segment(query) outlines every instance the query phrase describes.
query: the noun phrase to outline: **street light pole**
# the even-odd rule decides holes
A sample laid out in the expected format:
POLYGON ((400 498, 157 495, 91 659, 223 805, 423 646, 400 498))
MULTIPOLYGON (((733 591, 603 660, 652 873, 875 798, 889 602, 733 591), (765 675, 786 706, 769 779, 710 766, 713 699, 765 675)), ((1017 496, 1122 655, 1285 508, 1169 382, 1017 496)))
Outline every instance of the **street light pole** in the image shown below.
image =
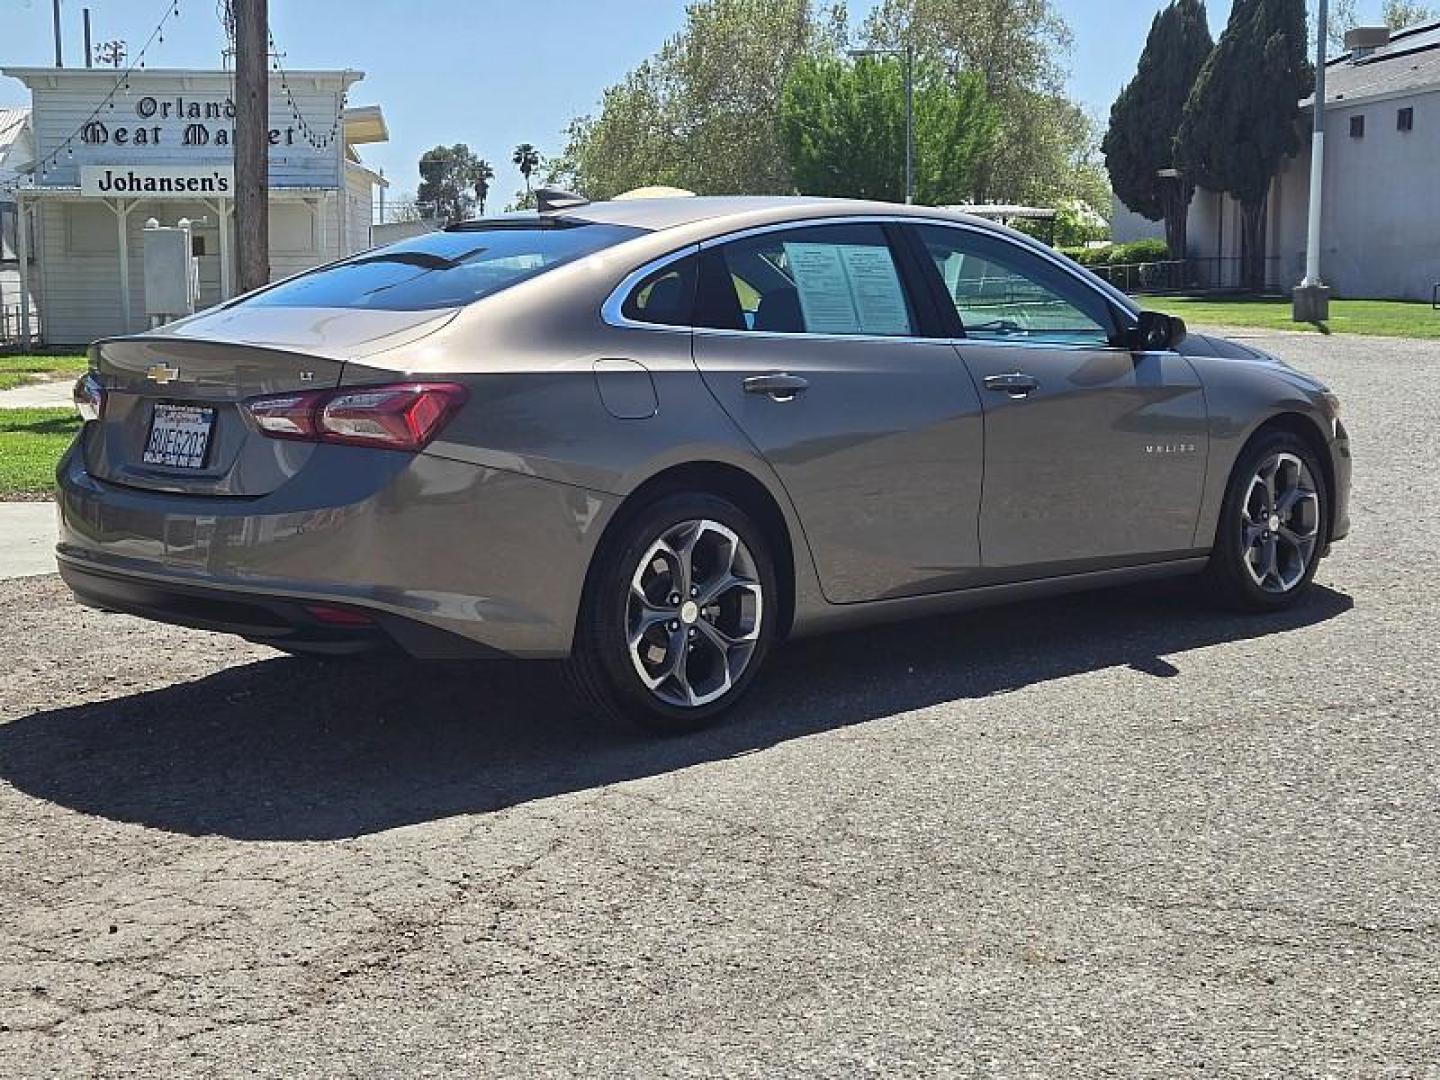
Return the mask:
POLYGON ((852 58, 883 56, 893 56, 904 60, 906 126, 905 169, 905 202, 912 205, 915 196, 914 173, 914 127, 913 82, 914 51, 912 45, 908 44, 902 49, 889 49, 871 48, 847 50, 847 55, 852 58))
POLYGON ((913 46, 907 43, 904 51, 905 61, 906 132, 906 163, 905 202, 913 205, 915 192, 914 181, 914 129, 913 88, 913 46))
POLYGON ((1324 285, 1321 276, 1321 249, 1325 128, 1326 52, 1328 33, 1328 0, 1319 0, 1317 23, 1316 64, 1316 85, 1314 98, 1311 173, 1310 180, 1305 277, 1293 295, 1293 319, 1297 322, 1321 322, 1328 318, 1330 289, 1324 285))

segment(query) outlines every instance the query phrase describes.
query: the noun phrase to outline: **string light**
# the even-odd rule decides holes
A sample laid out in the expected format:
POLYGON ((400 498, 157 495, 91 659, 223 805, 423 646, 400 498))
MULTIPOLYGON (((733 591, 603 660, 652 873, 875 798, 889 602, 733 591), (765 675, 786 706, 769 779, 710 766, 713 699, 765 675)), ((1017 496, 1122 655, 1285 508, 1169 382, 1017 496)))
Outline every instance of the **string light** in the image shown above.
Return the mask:
POLYGON ((282 91, 291 114, 304 140, 316 151, 324 151, 332 145, 339 134, 348 100, 348 89, 342 89, 339 96, 337 109, 326 131, 322 135, 320 130, 311 125, 302 112, 290 86, 289 75, 280 59, 281 55, 272 33, 269 33, 269 46, 272 56, 272 68, 279 74, 282 91))

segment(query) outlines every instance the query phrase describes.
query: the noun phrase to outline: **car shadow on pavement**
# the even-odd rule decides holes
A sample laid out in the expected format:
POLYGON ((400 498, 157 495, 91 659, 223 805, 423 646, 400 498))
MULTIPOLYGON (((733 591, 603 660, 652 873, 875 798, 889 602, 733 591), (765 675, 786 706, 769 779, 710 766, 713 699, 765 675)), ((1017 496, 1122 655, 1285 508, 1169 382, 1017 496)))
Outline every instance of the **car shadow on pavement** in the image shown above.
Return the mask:
POLYGON ((985 697, 1076 674, 1123 665, 1162 679, 1187 677, 1163 657, 1214 644, 1286 633, 1338 617, 1353 606, 1349 597, 1320 587, 1293 610, 1267 617, 1220 613, 1196 605, 1189 586, 1144 586, 979 611, 793 643, 772 655, 761 683, 725 727, 684 737, 647 738, 600 723, 569 702, 554 664, 417 665, 403 661, 319 662, 277 658, 226 669, 208 677, 102 702, 41 712, 0 725, 0 777, 25 793, 88 814, 189 835, 217 835, 246 840, 309 840, 351 837, 455 815, 493 812, 513 805, 732 757, 793 739, 944 702, 985 697))

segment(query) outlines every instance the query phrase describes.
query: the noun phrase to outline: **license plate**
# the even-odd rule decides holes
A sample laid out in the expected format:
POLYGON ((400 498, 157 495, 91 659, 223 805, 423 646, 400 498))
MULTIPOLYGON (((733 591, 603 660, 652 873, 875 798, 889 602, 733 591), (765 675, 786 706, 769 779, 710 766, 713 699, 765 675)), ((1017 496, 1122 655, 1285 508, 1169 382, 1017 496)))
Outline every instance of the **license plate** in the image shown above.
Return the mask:
POLYGON ((150 431, 142 458, 144 464, 196 470, 204 468, 207 450, 216 410, 210 407, 169 404, 157 404, 154 408, 150 431))

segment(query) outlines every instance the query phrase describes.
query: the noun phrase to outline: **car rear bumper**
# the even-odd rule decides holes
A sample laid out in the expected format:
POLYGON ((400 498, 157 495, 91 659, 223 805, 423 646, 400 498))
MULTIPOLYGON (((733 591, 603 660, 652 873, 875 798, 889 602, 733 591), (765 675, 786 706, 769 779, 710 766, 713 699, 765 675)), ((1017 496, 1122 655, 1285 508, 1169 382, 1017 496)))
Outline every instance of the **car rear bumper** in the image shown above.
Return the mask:
POLYGON ((436 457, 322 446, 302 473, 271 494, 260 498, 210 497, 141 490, 100 482, 85 471, 82 455, 71 451, 60 464, 58 480, 60 531, 57 555, 62 575, 81 601, 98 607, 315 651, 347 651, 391 643, 425 659, 490 654, 551 659, 568 653, 589 557, 615 498, 526 475, 436 457), (369 627, 335 627, 316 619, 306 606, 319 603, 362 612, 374 621, 369 627))

